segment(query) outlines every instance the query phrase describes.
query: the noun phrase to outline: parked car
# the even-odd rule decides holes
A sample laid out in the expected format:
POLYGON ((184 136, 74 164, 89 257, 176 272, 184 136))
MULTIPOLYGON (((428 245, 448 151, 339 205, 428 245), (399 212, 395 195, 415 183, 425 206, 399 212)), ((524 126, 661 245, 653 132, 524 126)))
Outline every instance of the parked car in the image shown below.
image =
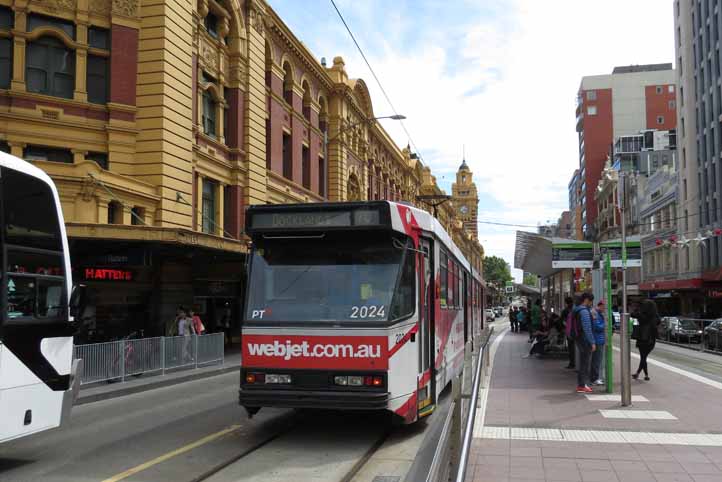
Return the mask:
MULTIPOLYGON (((621 329, 621 314, 618 312, 613 312, 613 331, 617 331, 621 329)), ((637 324, 637 320, 633 317, 630 314, 629 318, 630 324, 630 331, 632 325, 637 324)))
POLYGON ((703 330, 692 320, 675 317, 663 317, 658 328, 658 337, 664 339, 677 342, 684 341, 692 343, 701 343, 703 335, 703 330))
POLYGON ((498 306, 493 309, 496 317, 501 317, 503 314, 503 308, 500 306, 498 306))
POLYGON ((705 348, 712 350, 722 350, 722 319, 717 319, 704 329, 705 348))
POLYGON ((492 321, 494 321, 496 317, 493 309, 489 308, 486 308, 484 311, 485 316, 485 320, 489 322, 492 321))

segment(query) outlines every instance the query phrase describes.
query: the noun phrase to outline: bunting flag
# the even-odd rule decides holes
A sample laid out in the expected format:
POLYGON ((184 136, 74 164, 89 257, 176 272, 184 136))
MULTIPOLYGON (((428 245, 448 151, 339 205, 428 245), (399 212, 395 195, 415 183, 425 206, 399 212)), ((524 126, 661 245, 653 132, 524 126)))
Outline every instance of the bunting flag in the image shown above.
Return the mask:
POLYGON ((712 229, 708 229, 703 234, 701 231, 697 233, 696 237, 690 239, 686 238, 684 234, 679 236, 675 234, 671 235, 668 239, 658 238, 654 241, 656 246, 670 246, 673 248, 681 248, 689 246, 700 246, 705 247, 704 241, 705 241, 713 237, 718 237, 722 236, 722 228, 716 228, 712 229))

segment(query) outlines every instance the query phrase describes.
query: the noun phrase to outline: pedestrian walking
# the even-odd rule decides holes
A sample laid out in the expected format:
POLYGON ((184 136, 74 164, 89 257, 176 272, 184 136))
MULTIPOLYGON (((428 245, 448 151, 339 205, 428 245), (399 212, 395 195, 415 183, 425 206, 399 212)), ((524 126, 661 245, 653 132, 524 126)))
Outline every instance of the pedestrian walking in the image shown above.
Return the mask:
POLYGON ((640 354, 640 362, 636 373, 631 376, 635 379, 638 379, 640 372, 644 371, 644 380, 649 381, 650 379, 648 371, 647 358, 656 345, 656 339, 657 327, 661 322, 656 305, 653 300, 646 299, 641 302, 639 310, 634 316, 639 321, 638 330, 636 337, 636 345, 640 354))
POLYGON ((224 313, 220 321, 220 326, 224 334, 224 346, 230 345, 232 343, 231 320, 231 310, 227 303, 224 309, 224 313))
POLYGON ((541 300, 537 299, 534 304, 531 310, 531 322, 529 328, 529 344, 534 340, 534 333, 540 329, 541 325, 541 300))
POLYGON ((581 297, 581 303, 575 310, 572 331, 578 351, 578 358, 577 387, 576 389, 577 393, 590 393, 593 391, 590 385, 591 356, 596 350, 596 345, 592 330, 592 318, 591 309, 594 297, 591 293, 584 293, 581 297))
POLYGON ((191 309, 189 312, 189 316, 191 317, 194 330, 197 335, 205 335, 206 331, 205 327, 201 319, 198 314, 191 309))
POLYGON ((517 332, 518 330, 517 310, 515 306, 509 309, 508 317, 509 315, 510 324, 512 333, 517 332))
POLYGON ((190 352, 190 344, 192 340, 192 335, 195 334, 195 330, 193 326, 193 319, 187 315, 186 311, 182 306, 178 310, 176 319, 178 323, 178 335, 183 337, 182 346, 182 358, 184 362, 192 358, 192 354, 190 352))
POLYGON ((595 340, 596 350, 592 353, 591 376, 592 384, 600 386, 605 384, 601 377, 601 370, 606 339, 606 321, 604 316, 605 308, 605 304, 603 300, 597 304, 596 309, 592 311, 593 320, 592 321, 592 329, 595 340))
POLYGON ((569 362, 566 368, 569 369, 574 369, 576 365, 576 355, 575 340, 571 336, 571 330, 573 321, 574 309, 574 300, 570 297, 565 298, 565 307, 562 311, 561 318, 565 323, 564 330, 567 343, 569 362))
POLYGON ((523 307, 518 309, 516 316, 517 316, 517 326, 516 324, 517 329, 517 333, 520 332, 524 322, 526 314, 524 309, 523 307))

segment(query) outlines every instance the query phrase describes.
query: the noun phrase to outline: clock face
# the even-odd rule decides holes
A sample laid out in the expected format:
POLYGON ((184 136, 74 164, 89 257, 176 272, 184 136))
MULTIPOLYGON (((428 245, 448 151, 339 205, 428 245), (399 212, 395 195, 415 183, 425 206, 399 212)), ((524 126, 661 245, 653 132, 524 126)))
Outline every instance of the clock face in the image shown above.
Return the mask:
POLYGON ((460 210, 462 214, 467 214, 468 212, 468 207, 466 205, 462 205, 464 206, 461 206, 460 210))

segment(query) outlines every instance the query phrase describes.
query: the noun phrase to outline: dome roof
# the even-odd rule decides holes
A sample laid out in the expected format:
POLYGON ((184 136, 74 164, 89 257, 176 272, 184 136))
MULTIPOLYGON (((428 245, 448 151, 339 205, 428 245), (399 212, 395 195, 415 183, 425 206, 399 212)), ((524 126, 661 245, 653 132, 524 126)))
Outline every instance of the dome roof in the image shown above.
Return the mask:
POLYGON ((459 170, 469 170, 469 168, 465 160, 465 158, 462 162, 461 166, 460 166, 459 170))

